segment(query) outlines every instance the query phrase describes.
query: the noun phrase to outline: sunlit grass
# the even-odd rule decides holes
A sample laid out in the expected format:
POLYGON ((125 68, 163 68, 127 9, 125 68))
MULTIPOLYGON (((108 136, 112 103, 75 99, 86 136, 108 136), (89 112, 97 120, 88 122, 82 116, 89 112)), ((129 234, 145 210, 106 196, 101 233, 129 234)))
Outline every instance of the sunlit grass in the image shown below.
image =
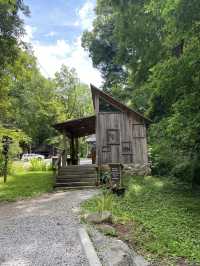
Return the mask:
POLYGON ((19 169, 18 167, 13 170, 12 169, 12 173, 7 179, 7 181, 4 185, 3 180, 3 179, 4 178, 0 177, 0 201, 13 201, 24 198, 37 196, 43 193, 52 191, 53 187, 53 183, 52 172, 30 172, 26 171, 20 164, 19 169))
MULTIPOLYGON (((194 193, 188 185, 169 178, 158 178, 148 176, 150 177, 130 177, 127 191, 124 198, 113 197, 113 214, 118 220, 124 222, 129 221, 133 221, 133 232, 130 238, 132 238, 137 248, 154 258, 160 259, 167 258, 169 262, 174 261, 179 257, 183 258, 191 262, 200 262, 200 196, 198 193, 194 193)), ((95 211, 97 198, 96 198, 85 203, 85 208, 91 211, 95 211)))

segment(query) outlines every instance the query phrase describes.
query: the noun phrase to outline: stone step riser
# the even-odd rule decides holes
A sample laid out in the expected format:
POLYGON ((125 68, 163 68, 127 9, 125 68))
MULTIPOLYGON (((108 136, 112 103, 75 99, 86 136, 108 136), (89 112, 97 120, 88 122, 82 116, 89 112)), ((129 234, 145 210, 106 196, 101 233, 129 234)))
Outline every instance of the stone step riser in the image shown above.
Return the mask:
POLYGON ((74 176, 96 176, 97 174, 93 172, 79 172, 81 173, 75 172, 58 172, 58 175, 61 176, 71 176, 69 175, 74 176))
POLYGON ((61 188, 61 186, 66 187, 78 187, 76 186, 81 187, 95 186, 95 183, 93 182, 76 182, 78 183, 72 182, 68 182, 70 183, 56 183, 56 186, 60 186, 61 188))
POLYGON ((59 172, 58 176, 64 178, 69 178, 67 177, 72 178, 77 178, 75 177, 82 178, 93 178, 97 176, 98 175, 92 174, 79 174, 81 175, 73 174, 74 175, 70 174, 66 173, 68 174, 60 174, 59 172))
POLYGON ((94 169, 95 171, 96 167, 95 166, 81 165, 82 166, 78 165, 80 166, 75 165, 71 166, 73 165, 65 167, 63 167, 59 168, 62 169, 94 169))
POLYGON ((75 182, 94 182, 95 183, 96 182, 96 178, 87 179, 87 178, 82 179, 78 178, 80 179, 76 178, 78 179, 69 179, 57 178, 56 181, 56 183, 60 183, 64 182, 62 183, 75 182))
POLYGON ((59 186, 55 185, 54 188, 57 189, 55 188, 64 190, 67 189, 65 190, 70 190, 85 189, 93 189, 97 187, 93 185, 91 186, 81 186, 71 187, 59 186))
POLYGON ((97 176, 96 168, 93 166, 70 166, 68 167, 59 169, 57 178, 56 179, 56 183, 55 187, 75 188, 80 187, 84 188, 89 187, 95 187, 96 180, 97 176))

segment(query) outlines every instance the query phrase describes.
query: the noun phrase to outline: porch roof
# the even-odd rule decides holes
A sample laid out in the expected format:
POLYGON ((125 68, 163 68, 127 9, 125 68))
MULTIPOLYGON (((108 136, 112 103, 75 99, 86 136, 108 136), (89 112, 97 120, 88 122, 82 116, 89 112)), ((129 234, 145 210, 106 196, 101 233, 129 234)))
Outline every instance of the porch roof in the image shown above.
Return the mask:
POLYGON ((90 116, 77 119, 69 120, 65 122, 53 125, 54 128, 61 132, 66 134, 69 137, 81 137, 93 134, 95 134, 95 128, 96 116, 94 115, 92 116, 90 116))

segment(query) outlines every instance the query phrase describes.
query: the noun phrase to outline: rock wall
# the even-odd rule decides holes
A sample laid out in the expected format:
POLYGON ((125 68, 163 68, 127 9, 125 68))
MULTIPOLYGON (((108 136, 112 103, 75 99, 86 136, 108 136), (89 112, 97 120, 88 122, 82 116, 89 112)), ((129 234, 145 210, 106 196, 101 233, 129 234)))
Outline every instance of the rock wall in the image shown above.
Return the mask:
MULTIPOLYGON (((151 174, 151 171, 150 164, 145 165, 135 164, 123 164, 122 167, 122 175, 131 175, 135 176, 137 175, 146 176, 151 174)), ((101 168, 101 172, 110 172, 110 168, 109 165, 102 165, 101 168)))
POLYGON ((151 169, 149 164, 145 165, 135 164, 124 164, 123 167, 122 171, 122 175, 134 175, 132 176, 137 175, 146 176, 151 174, 151 169))

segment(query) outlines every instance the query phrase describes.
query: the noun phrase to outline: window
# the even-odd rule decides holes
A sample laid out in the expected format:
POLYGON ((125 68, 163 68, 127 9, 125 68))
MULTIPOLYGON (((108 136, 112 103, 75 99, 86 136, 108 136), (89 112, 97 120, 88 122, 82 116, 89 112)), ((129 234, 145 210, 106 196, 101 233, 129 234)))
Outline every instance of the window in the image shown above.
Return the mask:
POLYGON ((106 101, 106 100, 101 97, 100 96, 99 103, 99 111, 102 112, 121 112, 121 110, 114 106, 110 103, 106 101))
POLYGON ((122 145, 122 154, 132 154, 132 146, 130 141, 125 141, 121 143, 122 145))
POLYGON ((107 129, 107 144, 110 145, 119 145, 120 143, 119 144, 120 140, 119 131, 118 129, 107 129))

